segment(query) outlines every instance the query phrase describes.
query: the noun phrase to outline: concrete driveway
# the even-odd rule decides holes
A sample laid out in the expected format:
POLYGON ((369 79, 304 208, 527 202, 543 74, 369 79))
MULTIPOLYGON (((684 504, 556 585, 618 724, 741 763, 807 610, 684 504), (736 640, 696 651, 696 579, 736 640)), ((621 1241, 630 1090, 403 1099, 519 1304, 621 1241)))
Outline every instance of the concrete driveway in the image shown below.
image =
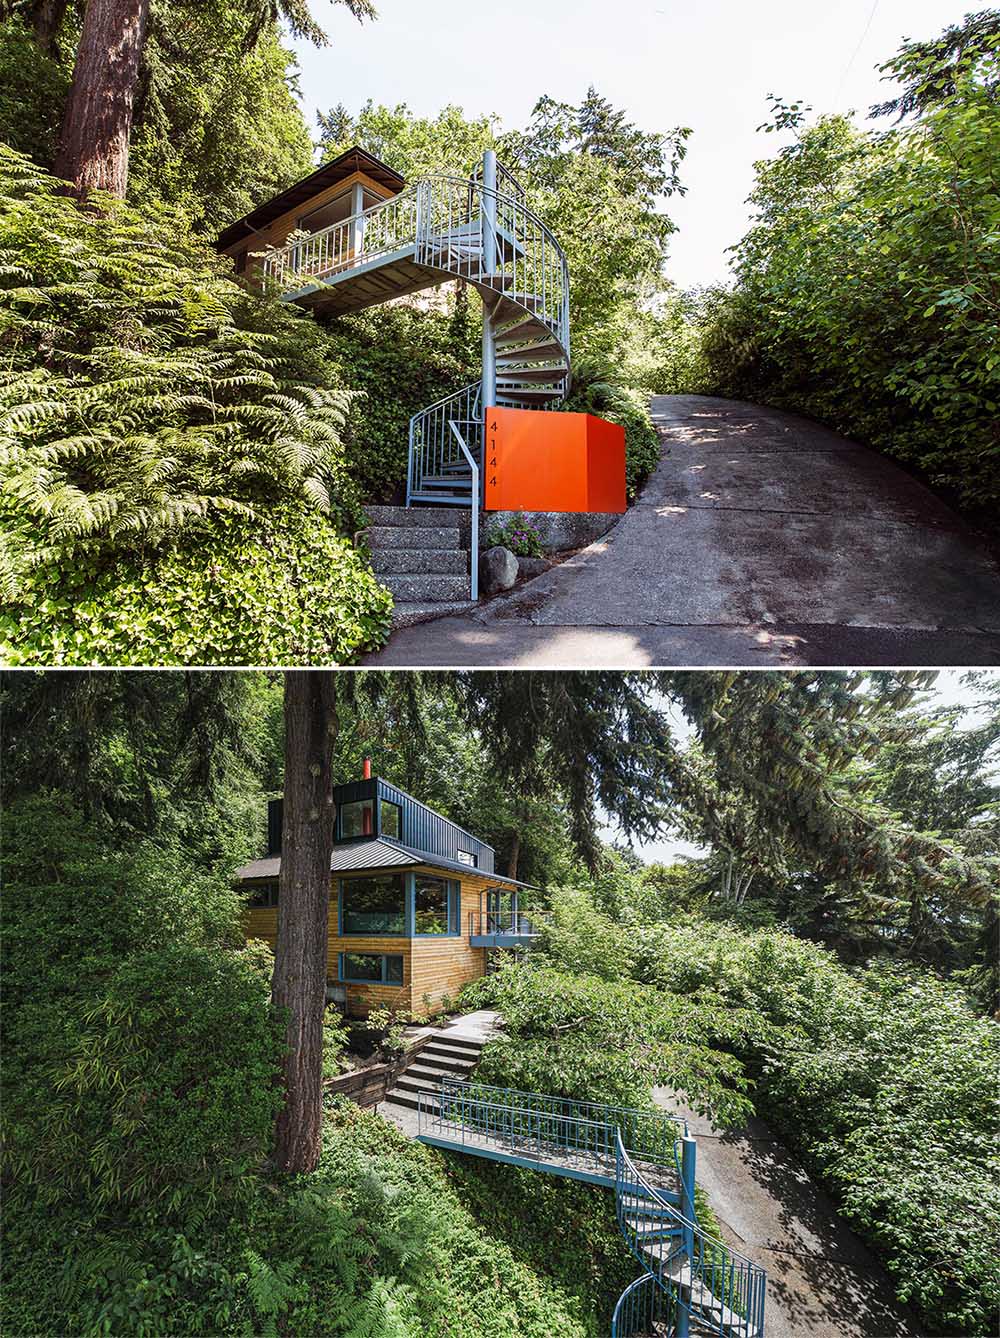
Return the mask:
POLYGON ((864 1244, 842 1221, 832 1202, 761 1120, 752 1117, 745 1129, 723 1133, 666 1087, 653 1090, 655 1104, 686 1118, 697 1143, 697 1179, 721 1225, 724 1243, 767 1270, 765 1324, 767 1338, 920 1338, 920 1328, 914 1316, 896 1301, 891 1279, 864 1244))
POLYGON ((374 666, 639 667, 658 665, 1000 665, 1000 571, 956 515, 929 491, 882 456, 796 415, 724 399, 684 395, 653 398, 652 413, 664 443, 663 456, 637 503, 607 535, 543 575, 473 611, 402 629, 364 663, 374 666))

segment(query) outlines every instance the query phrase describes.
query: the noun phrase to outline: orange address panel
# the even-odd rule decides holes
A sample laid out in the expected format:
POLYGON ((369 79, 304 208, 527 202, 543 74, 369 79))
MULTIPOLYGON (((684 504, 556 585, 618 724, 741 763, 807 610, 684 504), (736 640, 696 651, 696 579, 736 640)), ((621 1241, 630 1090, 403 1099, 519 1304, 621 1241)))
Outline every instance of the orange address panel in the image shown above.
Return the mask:
POLYGON ((622 513, 626 508, 625 479, 625 433, 622 427, 589 414, 503 408, 492 408, 485 415, 486 466, 483 502, 487 511, 609 512, 622 513))

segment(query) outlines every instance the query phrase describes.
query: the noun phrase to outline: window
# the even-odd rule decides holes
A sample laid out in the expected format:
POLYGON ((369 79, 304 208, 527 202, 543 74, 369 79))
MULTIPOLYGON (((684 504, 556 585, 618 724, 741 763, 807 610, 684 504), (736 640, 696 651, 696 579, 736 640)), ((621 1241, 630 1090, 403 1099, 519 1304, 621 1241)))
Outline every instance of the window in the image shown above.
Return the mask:
POLYGON ((341 809, 341 839, 347 839, 367 835, 374 835, 374 803, 372 799, 342 804, 341 809))
POLYGON ((401 840, 401 810, 399 804, 380 798, 379 811, 380 835, 395 840, 401 840))
POLYGON ((319 231, 351 216, 353 191, 348 189, 322 205, 300 216, 297 222, 298 229, 312 233, 319 231))
POLYGON ((401 986, 403 982, 403 956, 396 954, 340 953, 340 979, 345 982, 396 985, 401 986))
POLYGON ((341 933, 346 934, 357 934, 402 936, 406 933, 405 922, 405 897, 403 876, 399 874, 344 879, 341 885, 341 933))
POLYGON ((477 867, 477 855, 471 852, 460 849, 457 852, 457 858, 458 862, 471 867, 477 867))
POLYGON ((456 898, 452 896, 452 884, 447 880, 431 876, 416 874, 414 880, 414 933, 419 934, 445 934, 457 932, 451 908, 456 898))
POLYGON ((235 272, 239 275, 245 274, 247 267, 248 253, 245 248, 236 254, 235 259, 235 272))
POLYGON ((248 903, 248 908, 253 909, 276 908, 278 903, 278 881, 256 885, 251 891, 248 903))

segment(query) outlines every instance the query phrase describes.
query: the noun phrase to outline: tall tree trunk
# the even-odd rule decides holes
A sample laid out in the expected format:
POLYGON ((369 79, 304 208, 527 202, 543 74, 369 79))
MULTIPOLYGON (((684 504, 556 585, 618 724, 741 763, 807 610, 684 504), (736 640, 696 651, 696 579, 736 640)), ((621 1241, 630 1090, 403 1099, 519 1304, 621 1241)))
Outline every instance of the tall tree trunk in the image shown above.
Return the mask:
POLYGON ((88 0, 54 170, 55 174, 73 183, 78 195, 99 189, 124 198, 127 183, 129 146, 134 103, 151 0, 88 0))
POLYGON ((58 42, 69 0, 37 0, 32 13, 32 27, 37 45, 47 55, 54 56, 57 52, 58 42))
POLYGON ((285 731, 285 772, 278 924, 272 994, 274 1005, 288 1009, 286 1057, 283 1062, 285 1104, 276 1121, 276 1160, 279 1167, 292 1173, 313 1170, 320 1155, 322 1111, 321 1092, 322 1035, 327 967, 327 941, 333 831, 332 754, 338 729, 335 671, 288 671, 285 676, 284 707, 285 731))
POLYGON ((507 876, 513 879, 517 878, 519 858, 521 843, 520 830, 515 830, 512 836, 511 844, 507 862, 507 876))

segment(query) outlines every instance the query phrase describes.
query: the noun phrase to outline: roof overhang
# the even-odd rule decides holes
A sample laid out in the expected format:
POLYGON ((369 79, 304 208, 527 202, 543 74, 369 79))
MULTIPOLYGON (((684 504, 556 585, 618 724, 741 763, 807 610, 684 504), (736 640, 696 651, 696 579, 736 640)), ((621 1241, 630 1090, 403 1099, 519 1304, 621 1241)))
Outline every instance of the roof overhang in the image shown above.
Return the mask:
MULTIPOLYGON (((482 881, 485 885, 530 889, 530 885, 508 877, 379 838, 367 841, 354 841, 335 845, 331 855, 331 873, 338 874, 367 872, 373 870, 395 870, 421 866, 459 874, 463 877, 482 881)), ((281 855, 272 855, 253 861, 236 870, 235 876, 239 881, 272 880, 280 875, 281 855)))
POLYGON ((242 218, 228 225, 219 235, 216 242, 217 249, 223 251, 259 233, 278 217, 304 204, 320 192, 359 172, 375 181, 391 194, 396 194, 405 186, 405 180, 401 175, 361 148, 355 146, 265 202, 242 218))

